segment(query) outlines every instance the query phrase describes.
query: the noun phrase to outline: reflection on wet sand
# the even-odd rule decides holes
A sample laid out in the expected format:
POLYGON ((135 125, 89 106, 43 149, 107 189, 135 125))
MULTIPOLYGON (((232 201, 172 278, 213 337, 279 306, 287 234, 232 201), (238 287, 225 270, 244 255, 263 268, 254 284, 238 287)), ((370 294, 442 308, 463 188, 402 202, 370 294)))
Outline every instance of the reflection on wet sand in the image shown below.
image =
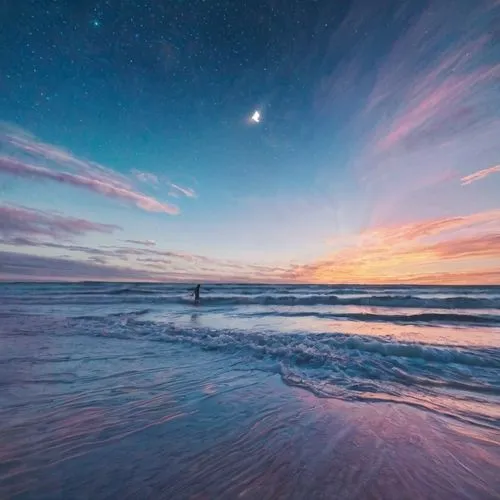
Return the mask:
MULTIPOLYGON (((354 404, 319 398, 306 391, 284 386, 278 374, 253 370, 238 357, 163 345, 128 341, 126 346, 116 339, 81 339, 77 342, 94 356, 76 355, 74 338, 57 338, 59 355, 39 362, 18 384, 37 389, 37 398, 25 394, 5 404, 1 413, 0 498, 109 498, 302 498, 389 499, 494 498, 500 485, 497 473, 500 462, 498 434, 490 429, 469 427, 398 404, 354 404), (71 371, 73 379, 63 376, 71 371)), ((37 340, 32 339, 32 350, 42 347, 37 340)))

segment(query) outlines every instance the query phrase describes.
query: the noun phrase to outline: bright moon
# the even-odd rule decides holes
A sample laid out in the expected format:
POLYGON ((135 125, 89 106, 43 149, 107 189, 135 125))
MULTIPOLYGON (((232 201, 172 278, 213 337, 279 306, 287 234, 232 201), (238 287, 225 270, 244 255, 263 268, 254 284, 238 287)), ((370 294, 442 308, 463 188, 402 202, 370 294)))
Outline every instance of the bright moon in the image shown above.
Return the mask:
POLYGON ((251 119, 254 123, 260 123, 261 117, 260 113, 259 111, 255 111, 252 116, 251 119))

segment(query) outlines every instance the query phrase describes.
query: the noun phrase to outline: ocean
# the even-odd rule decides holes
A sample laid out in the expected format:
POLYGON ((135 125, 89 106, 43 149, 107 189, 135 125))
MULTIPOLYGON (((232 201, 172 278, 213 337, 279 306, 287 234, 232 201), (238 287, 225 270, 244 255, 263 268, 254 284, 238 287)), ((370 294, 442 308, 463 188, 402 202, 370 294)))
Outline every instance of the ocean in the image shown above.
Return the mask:
POLYGON ((147 499, 495 499, 500 499, 500 287, 392 286, 202 285, 200 306, 194 306, 188 285, 103 283, 0 283, 0 498, 5 499, 147 499))

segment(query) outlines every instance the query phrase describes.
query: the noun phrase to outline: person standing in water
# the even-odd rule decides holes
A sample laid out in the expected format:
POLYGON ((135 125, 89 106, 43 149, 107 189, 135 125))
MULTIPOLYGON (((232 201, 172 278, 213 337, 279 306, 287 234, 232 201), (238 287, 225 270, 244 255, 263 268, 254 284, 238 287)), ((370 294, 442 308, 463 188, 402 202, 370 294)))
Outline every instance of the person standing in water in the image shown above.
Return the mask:
POLYGON ((195 288, 193 292, 193 294, 195 298, 194 302, 195 304, 199 304, 200 300, 200 284, 198 284, 195 288))

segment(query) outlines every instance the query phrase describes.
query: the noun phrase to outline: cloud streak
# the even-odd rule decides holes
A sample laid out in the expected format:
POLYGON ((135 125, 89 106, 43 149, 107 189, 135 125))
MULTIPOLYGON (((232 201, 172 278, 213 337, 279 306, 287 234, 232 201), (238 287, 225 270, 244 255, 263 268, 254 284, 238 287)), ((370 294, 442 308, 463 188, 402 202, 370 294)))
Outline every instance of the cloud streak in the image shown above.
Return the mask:
POLYGON ((197 197, 195 192, 192 188, 184 187, 178 185, 173 183, 170 184, 171 190, 169 194, 175 197, 179 195, 179 194, 189 198, 193 198, 197 197))
MULTIPOLYGON (((430 217, 433 213, 452 214, 466 205, 477 211, 491 208, 494 201, 489 193, 482 198, 471 198, 471 193, 459 187, 460 178, 465 186, 497 172, 496 167, 468 176, 474 170, 498 163, 500 123, 500 94, 497 89, 500 78, 500 55, 495 30, 490 29, 491 21, 490 1, 478 0, 474 5, 459 1, 452 12, 443 2, 432 0, 423 4, 404 2, 392 2, 394 15, 387 25, 388 35, 386 43, 380 37, 379 20, 375 14, 369 18, 358 13, 361 25, 357 29, 366 36, 353 36, 351 52, 333 72, 325 87, 319 86, 317 97, 322 109, 331 111, 333 119, 342 107, 346 92, 352 92, 352 105, 347 102, 342 137, 349 148, 342 166, 324 174, 335 190, 343 176, 352 188, 348 201, 342 198, 344 193, 339 189, 336 196, 340 210, 354 200, 355 207, 342 223, 349 226, 353 220, 352 230, 380 226, 410 218, 430 217), (366 40, 380 43, 382 48, 374 61, 367 61, 369 50, 366 40), (347 91, 335 87, 339 80, 347 91), (367 66, 375 68, 368 78, 367 66), (334 106, 329 106, 328 99, 333 100, 334 106), (467 31, 459 27, 468 25, 467 31)), ((354 19, 347 22, 345 35, 348 39, 354 19)), ((343 43, 336 35, 332 42, 334 47, 343 43)))
POLYGON ((96 232, 105 234, 109 234, 122 229, 116 225, 92 222, 84 219, 64 216, 48 212, 17 206, 4 205, 0 207, 0 237, 5 238, 32 237, 46 237, 54 239, 70 239, 76 236, 81 236, 91 232, 96 232))
POLYGON ((368 101, 367 112, 375 112, 380 117, 374 149, 380 154, 396 148, 411 150, 430 144, 445 143, 456 136, 479 127, 483 128, 495 121, 497 113, 494 102, 498 103, 498 95, 494 90, 500 74, 500 63, 492 35, 484 32, 484 24, 491 16, 485 2, 478 1, 474 9, 458 8, 452 15, 443 3, 432 1, 416 20, 410 22, 405 34, 396 41, 387 57, 380 66, 376 82, 368 101), (457 27, 468 20, 472 28, 465 33, 457 27))
POLYGON ((156 241, 154 240, 140 240, 126 239, 128 240, 124 240, 124 242, 148 247, 152 247, 156 246, 156 241))
POLYGON ((63 172, 54 171, 41 166, 25 163, 12 158, 4 156, 0 158, 0 173, 29 179, 50 180, 59 183, 83 189, 111 198, 131 203, 144 210, 152 212, 161 212, 173 215, 179 213, 178 208, 173 205, 161 202, 151 197, 128 188, 116 186, 105 181, 80 175, 63 172))
POLYGON ((262 273, 255 273, 248 275, 243 273, 221 274, 210 269, 204 269, 194 272, 179 270, 168 270, 160 263, 149 262, 149 267, 154 267, 160 271, 152 271, 119 266, 108 265, 102 257, 94 256, 85 262, 59 257, 42 257, 19 253, 0 251, 0 280, 63 280, 67 281, 84 280, 109 281, 138 281, 161 282, 191 282, 195 280, 199 282, 238 282, 244 280, 250 282, 260 282, 267 277, 262 273))
POLYGON ((485 226, 490 228, 492 224, 497 224, 500 228, 500 209, 487 211, 462 216, 446 217, 438 219, 433 219, 396 226, 391 226, 365 231, 361 238, 366 241, 381 241, 387 244, 394 244, 405 243, 433 236, 440 235, 448 232, 468 229, 473 228, 477 230, 485 226))
POLYGON ((494 173, 500 173, 500 164, 495 166, 481 170, 469 175, 465 176, 461 178, 461 184, 464 186, 483 179, 494 173))
MULTIPOLYGON (((125 247, 115 247, 111 246, 96 248, 78 245, 36 240, 25 237, 12 237, 8 238, 0 238, 0 244, 13 247, 40 248, 46 248, 66 254, 72 252, 85 255, 94 262, 103 263, 105 258, 116 262, 127 261, 127 267, 133 271, 148 267, 155 268, 172 277, 171 273, 176 272, 175 279, 181 279, 180 273, 184 273, 182 279, 189 279, 198 280, 204 277, 207 279, 229 281, 236 279, 240 281, 278 281, 280 276, 288 268, 282 267, 275 267, 217 259, 205 256, 159 249, 148 247, 143 248, 125 247)), ((133 279, 133 272, 129 279, 133 279)))
POLYGON ((154 275, 145 271, 132 269, 125 267, 103 265, 100 258, 96 263, 60 258, 53 258, 29 255, 25 254, 0 251, 0 278, 4 280, 12 279, 51 280, 126 280, 149 281, 154 280, 154 275))
POLYGON ((170 182, 166 177, 160 177, 155 174, 134 169, 133 168, 132 173, 135 177, 138 180, 142 183, 147 184, 157 189, 163 181, 170 189, 168 195, 177 198, 183 196, 189 198, 196 198, 197 196, 195 190, 189 187, 183 187, 178 184, 170 182))
POLYGON ((76 157, 70 152, 62 148, 49 144, 40 141, 29 134, 6 124, 0 124, 0 145, 8 151, 9 155, 16 158, 20 157, 29 161, 36 160, 42 160, 51 164, 59 168, 69 169, 80 173, 92 179, 99 180, 108 184, 126 189, 131 187, 130 183, 126 178, 115 171, 105 167, 95 162, 80 159, 76 157))
POLYGON ((457 122, 462 122, 462 126, 467 125, 473 125, 472 120, 476 121, 475 115, 478 111, 471 102, 467 108, 466 103, 471 100, 473 91, 476 99, 478 95, 476 87, 494 81, 500 74, 500 66, 477 71, 473 74, 460 76, 448 76, 444 82, 436 87, 425 83, 420 95, 409 98, 410 105, 391 125, 386 135, 379 140, 377 147, 381 152, 400 145, 405 145, 410 147, 423 141, 431 142, 444 132, 448 135, 452 135, 456 132, 457 122))
MULTIPOLYGON (((10 176, 33 180, 46 181, 51 181, 81 189, 112 199, 119 200, 135 206, 146 211, 164 213, 175 215, 179 213, 178 207, 169 203, 163 202, 136 190, 127 178, 110 169, 91 161, 83 160, 76 157, 71 153, 61 148, 39 141, 28 134, 20 132, 4 124, 0 126, 0 146, 4 152, 0 157, 0 173, 10 176)), ((141 180, 151 182, 158 179, 155 175, 142 172, 138 174, 141 180)))
POLYGON ((437 243, 426 248, 443 259, 466 259, 480 257, 486 257, 500 260, 500 234, 496 233, 458 238, 451 241, 437 243))

